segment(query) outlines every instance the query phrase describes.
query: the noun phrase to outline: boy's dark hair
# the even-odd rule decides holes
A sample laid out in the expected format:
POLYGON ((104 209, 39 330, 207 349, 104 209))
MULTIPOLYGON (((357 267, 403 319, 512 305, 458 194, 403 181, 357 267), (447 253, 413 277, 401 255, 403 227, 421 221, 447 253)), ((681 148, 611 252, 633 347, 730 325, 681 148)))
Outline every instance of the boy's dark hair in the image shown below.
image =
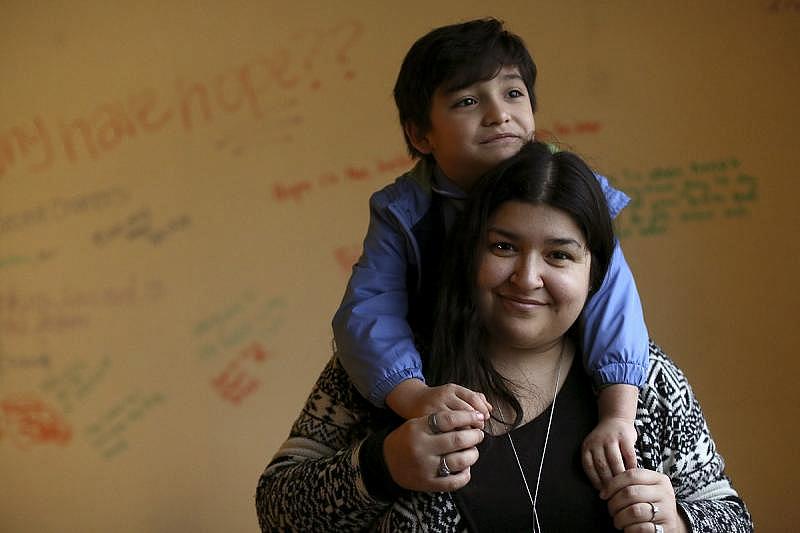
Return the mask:
MULTIPOLYGON (((441 278, 431 350, 425 370, 426 379, 432 385, 452 382, 486 394, 490 402, 498 400, 514 409, 517 423, 521 419, 522 411, 512 392, 514 386, 495 370, 486 352, 487 332, 480 319, 475 300, 476 281, 490 217, 505 202, 518 201, 560 209, 571 217, 584 234, 591 257, 589 297, 598 290, 607 272, 616 242, 610 213, 601 187, 590 168, 575 154, 568 152, 552 153, 549 146, 540 142, 532 142, 523 146, 520 152, 483 176, 471 191, 465 210, 449 241, 441 278)), ((577 322, 566 334, 577 336, 577 322)))
POLYGON ((406 126, 414 127, 423 135, 429 131, 431 103, 435 90, 444 85, 448 91, 461 89, 479 81, 490 80, 505 66, 517 67, 528 91, 533 112, 537 109, 534 87, 537 72, 536 66, 521 37, 504 29, 502 21, 492 18, 487 18, 441 27, 433 30, 416 41, 409 50, 401 66, 394 89, 394 96, 409 153, 414 158, 423 156, 413 145, 405 130, 406 126))

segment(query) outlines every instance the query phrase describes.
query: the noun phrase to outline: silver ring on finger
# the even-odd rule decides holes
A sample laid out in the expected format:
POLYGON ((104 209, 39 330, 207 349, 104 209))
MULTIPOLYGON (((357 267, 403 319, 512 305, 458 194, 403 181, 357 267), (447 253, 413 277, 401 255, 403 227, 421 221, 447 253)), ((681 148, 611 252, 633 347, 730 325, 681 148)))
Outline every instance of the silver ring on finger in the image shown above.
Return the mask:
POLYGON ((664 529, 662 525, 651 522, 654 526, 654 533, 664 533, 664 529))
POLYGON ((431 413, 427 418, 427 422, 428 426, 433 434, 438 434, 442 432, 438 425, 435 413, 431 413))
POLYGON ((651 509, 651 517, 650 521, 652 522, 655 520, 657 513, 661 511, 660 510, 658 506, 657 506, 652 502, 646 502, 650 505, 651 509))
POLYGON ((437 471, 437 477, 445 477, 450 476, 451 472, 448 466, 444 454, 440 458, 439 465, 437 471))

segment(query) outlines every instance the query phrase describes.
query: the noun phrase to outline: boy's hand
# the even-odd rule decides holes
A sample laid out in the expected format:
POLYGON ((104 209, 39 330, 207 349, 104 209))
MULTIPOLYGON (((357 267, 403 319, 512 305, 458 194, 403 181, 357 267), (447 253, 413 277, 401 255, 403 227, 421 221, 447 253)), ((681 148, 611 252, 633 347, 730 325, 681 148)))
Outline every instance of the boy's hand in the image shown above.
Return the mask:
POLYGON ((447 384, 435 387, 430 387, 419 379, 408 379, 399 384, 386 396, 386 404, 397 414, 408 420, 444 410, 474 410, 483 414, 484 420, 488 419, 492 408, 483 394, 455 384, 447 384))
POLYGON ((584 440, 582 448, 582 460, 583 466, 593 486, 598 490, 602 490, 613 477, 629 469, 636 468, 637 464, 634 446, 637 438, 637 434, 632 420, 620 417, 608 417, 600 420, 597 426, 584 440))

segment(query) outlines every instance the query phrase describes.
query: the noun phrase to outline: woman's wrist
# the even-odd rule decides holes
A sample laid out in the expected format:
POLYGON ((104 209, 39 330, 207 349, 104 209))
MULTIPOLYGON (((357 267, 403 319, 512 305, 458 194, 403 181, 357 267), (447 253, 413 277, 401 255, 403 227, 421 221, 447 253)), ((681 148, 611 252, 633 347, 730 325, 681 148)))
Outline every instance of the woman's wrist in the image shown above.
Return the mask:
POLYGON ((386 502, 391 502, 403 495, 406 491, 394 481, 388 468, 384 457, 383 446, 386 436, 391 432, 392 428, 388 427, 383 430, 371 434, 362 442, 359 452, 359 465, 363 481, 369 495, 378 500, 386 502))

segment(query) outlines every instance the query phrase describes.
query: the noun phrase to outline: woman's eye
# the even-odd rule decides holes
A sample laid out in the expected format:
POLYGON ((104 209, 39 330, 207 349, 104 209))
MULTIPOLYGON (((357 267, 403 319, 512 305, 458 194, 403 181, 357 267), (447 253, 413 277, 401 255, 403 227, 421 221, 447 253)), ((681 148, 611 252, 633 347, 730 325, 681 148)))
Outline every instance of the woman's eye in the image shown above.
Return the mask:
POLYGON ((506 254, 511 253, 515 251, 515 247, 511 243, 499 241, 500 242, 495 242, 490 245, 490 247, 495 253, 502 254, 506 254))
POLYGON ((550 253, 550 257, 558 261, 568 261, 572 259, 572 255, 568 253, 563 251, 554 251, 550 253))
POLYGON ((525 95, 523 92, 518 89, 511 89, 508 94, 510 97, 515 98, 524 97, 525 95))

